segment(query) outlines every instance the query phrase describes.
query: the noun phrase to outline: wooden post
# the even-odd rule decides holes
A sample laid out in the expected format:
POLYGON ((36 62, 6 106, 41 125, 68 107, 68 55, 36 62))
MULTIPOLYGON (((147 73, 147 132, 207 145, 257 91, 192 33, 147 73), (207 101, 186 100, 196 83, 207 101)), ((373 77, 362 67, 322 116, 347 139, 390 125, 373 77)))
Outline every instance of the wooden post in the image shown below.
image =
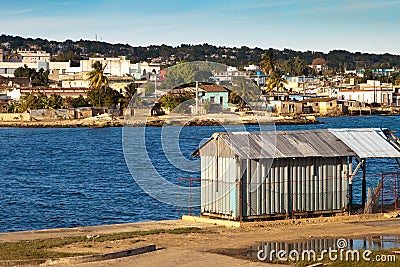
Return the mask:
POLYGON ((349 201, 348 208, 349 216, 351 213, 352 207, 352 203, 353 193, 352 186, 353 176, 352 178, 353 172, 353 159, 354 158, 350 157, 349 162, 349 175, 349 201))
POLYGON ((397 174, 393 174, 394 182, 394 210, 397 211, 397 174))
POLYGON ((366 190, 367 192, 366 185, 366 159, 364 159, 363 166, 363 170, 362 187, 362 205, 363 209, 365 209, 366 197, 366 190))

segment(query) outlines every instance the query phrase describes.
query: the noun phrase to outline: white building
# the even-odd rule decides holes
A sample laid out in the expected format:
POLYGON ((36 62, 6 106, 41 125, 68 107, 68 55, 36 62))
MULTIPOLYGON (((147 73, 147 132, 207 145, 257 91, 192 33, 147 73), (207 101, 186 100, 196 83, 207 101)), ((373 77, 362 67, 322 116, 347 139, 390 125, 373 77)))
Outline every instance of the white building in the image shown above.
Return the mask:
POLYGON ((155 80, 155 76, 160 74, 161 69, 161 65, 157 63, 153 63, 144 62, 140 63, 132 64, 130 66, 130 75, 134 77, 139 80, 142 79, 155 80))
POLYGON ((253 64, 250 65, 246 67, 243 68, 247 71, 256 71, 260 69, 259 67, 253 64))
POLYGON ((9 96, 11 100, 19 100, 21 97, 21 93, 20 89, 13 89, 13 90, 8 92, 7 95, 8 96, 9 96))
POLYGON ((1 91, 0 94, 0 102, 3 103, 8 103, 11 101, 19 101, 21 97, 21 91, 22 90, 13 88, 14 89, 9 89, 5 91, 1 91))
POLYGON ((50 62, 50 53, 48 53, 44 51, 35 51, 18 49, 17 52, 21 57, 23 63, 29 63, 46 62, 50 62))
POLYGON ((92 66, 94 62, 98 61, 102 64, 104 68, 105 65, 104 73, 109 76, 115 76, 119 77, 128 76, 132 76, 136 79, 144 79, 142 78, 150 79, 151 74, 159 74, 161 68, 160 64, 149 63, 145 62, 141 63, 131 64, 129 59, 123 56, 119 57, 113 58, 90 58, 87 60, 80 60, 80 65, 77 67, 69 67, 66 71, 67 74, 86 73, 90 72, 92 70, 92 66))
POLYGON ((393 105, 399 107, 400 107, 400 87, 395 87, 395 89, 393 90, 395 90, 393 98, 393 105))
POLYGON ((393 99, 395 91, 392 84, 381 83, 375 80, 368 80, 366 84, 360 84, 351 89, 340 89, 338 93, 338 100, 355 100, 360 102, 369 103, 367 104, 377 103, 385 105, 393 105, 393 99))
POLYGON ((326 64, 324 65, 320 64, 316 64, 314 65, 310 65, 308 66, 318 72, 326 70, 328 70, 328 66, 326 64))
POLYGON ((49 79, 61 81, 63 87, 80 87, 88 88, 87 74, 92 70, 92 66, 94 62, 99 61, 105 67, 104 72, 108 77, 132 77, 137 80, 145 79, 154 81, 156 76, 160 74, 161 66, 160 64, 142 62, 144 63, 131 64, 129 59, 122 56, 121 57, 109 58, 90 58, 87 60, 80 60, 79 63, 70 61, 66 62, 16 62, 0 62, 0 75, 7 77, 14 77, 14 73, 17 68, 26 66, 34 69, 39 70, 42 68, 50 71, 49 79))
POLYGON ((92 69, 92 65, 97 61, 98 61, 105 67, 104 72, 106 75, 113 76, 125 76, 130 75, 130 60, 126 59, 126 57, 119 57, 115 58, 89 58, 89 60, 81 60, 80 62, 81 72, 90 72, 92 69))
POLYGON ((51 73, 57 70, 60 74, 64 73, 65 74, 70 65, 70 62, 38 62, 34 63, 14 62, 0 62, 0 75, 7 77, 14 77, 14 73, 17 68, 22 67, 25 65, 29 68, 32 68, 37 70, 37 71, 41 69, 42 68, 45 70, 50 70, 51 73))
POLYGON ((89 88, 90 86, 90 81, 87 79, 75 79, 73 80, 62 80, 62 88, 89 88))

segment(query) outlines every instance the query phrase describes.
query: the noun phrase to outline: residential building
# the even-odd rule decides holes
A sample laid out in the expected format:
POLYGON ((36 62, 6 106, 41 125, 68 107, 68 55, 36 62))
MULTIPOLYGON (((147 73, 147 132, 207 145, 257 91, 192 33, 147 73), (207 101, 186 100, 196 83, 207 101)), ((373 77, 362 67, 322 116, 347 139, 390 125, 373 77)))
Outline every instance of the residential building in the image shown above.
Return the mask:
POLYGON ((305 108, 309 107, 310 111, 309 113, 314 113, 319 114, 323 116, 340 114, 342 110, 341 106, 338 105, 338 101, 337 98, 332 98, 326 97, 320 98, 314 97, 316 98, 310 98, 302 100, 301 103, 303 104, 303 108, 305 108))
POLYGON ((393 97, 393 106, 400 107, 400 87, 395 87, 393 97))
POLYGON ((303 112, 303 103, 299 101, 291 100, 286 99, 288 100, 273 100, 269 101, 268 106, 268 110, 278 115, 295 115, 302 114, 303 112))
POLYGON ((75 69, 70 68, 71 72, 90 72, 92 69, 92 65, 97 61, 98 61, 102 64, 104 68, 104 72, 106 75, 115 76, 125 76, 130 75, 130 59, 129 61, 126 57, 120 56, 122 57, 110 58, 89 58, 89 60, 81 60, 80 63, 80 67, 75 67, 75 69), (75 71, 78 70, 80 71, 75 71))
POLYGON ((188 87, 180 89, 173 89, 168 92, 170 94, 181 94, 187 92, 195 94, 198 90, 198 105, 193 104, 191 107, 191 113, 196 114, 214 113, 221 112, 228 109, 228 100, 229 92, 223 87, 219 85, 215 84, 202 84, 197 87, 199 88, 192 87, 188 87))
POLYGON ((25 63, 29 63, 46 62, 50 62, 50 53, 48 53, 44 51, 36 50, 37 51, 18 49, 17 52, 21 57, 22 62, 25 63))
POLYGON ((199 98, 199 102, 204 104, 207 100, 210 104, 218 104, 222 106, 222 109, 228 109, 228 100, 229 92, 223 87, 215 84, 207 85, 206 85, 202 84, 204 85, 199 85, 198 94, 199 98))
POLYGON ((357 101, 355 100, 338 100, 338 105, 341 106, 342 110, 343 113, 352 115, 355 114, 364 115, 362 114, 368 115, 372 114, 372 110, 371 107, 366 105, 366 103, 357 101))
POLYGON ((28 87, 30 86, 30 82, 28 78, 18 77, 5 77, 0 75, 0 87, 15 88, 28 87))
POLYGON ((299 76, 286 76, 285 78, 288 84, 284 86, 290 91, 293 92, 299 92, 303 93, 307 90, 309 90, 318 87, 320 84, 319 80, 317 80, 313 77, 299 76))
POLYGON ((85 97, 86 97, 89 90, 88 88, 57 88, 39 87, 35 87, 33 88, 21 88, 20 90, 21 96, 23 96, 27 94, 32 94, 37 95, 40 93, 44 94, 48 96, 52 95, 53 94, 57 94, 63 97, 71 97, 75 98, 80 96, 81 95, 85 97))
POLYGON ((256 71, 261 69, 257 66, 253 64, 252 64, 246 67, 243 68, 247 71, 256 71))
POLYGON ((393 98, 395 90, 391 83, 380 83, 380 81, 374 80, 369 80, 364 84, 359 84, 350 89, 345 89, 341 88, 338 93, 338 100, 355 100, 369 104, 376 103, 383 105, 393 105, 393 98))
POLYGON ((10 102, 14 100, 17 101, 21 98, 21 90, 19 89, 12 89, 8 88, 0 87, 0 104, 9 104, 10 102))
MULTIPOLYGON (((395 68, 390 68, 392 69, 373 69, 371 70, 374 75, 379 76, 390 76, 395 73, 398 72, 399 72, 399 70, 395 68)), ((354 70, 347 70, 346 69, 345 74, 354 74, 358 76, 359 77, 364 77, 364 72, 365 74, 366 69, 356 69, 354 70)))
POLYGON ((159 79, 161 70, 161 65, 158 63, 152 63, 144 62, 140 63, 130 64, 130 75, 134 77, 134 78, 138 80, 143 79, 150 80, 154 81, 157 76, 157 80, 159 79))
POLYGON ((322 58, 315 58, 312 62, 312 64, 308 66, 311 68, 318 72, 319 72, 323 71, 328 70, 328 66, 326 60, 322 58))
POLYGON ((258 66, 254 65, 248 65, 250 66, 243 68, 247 71, 240 71, 235 67, 227 67, 226 71, 221 71, 214 74, 214 78, 215 78, 217 83, 232 82, 234 82, 237 77, 245 77, 250 79, 260 86, 265 85, 267 76, 262 72, 258 66))
POLYGON ((63 80, 62 79, 62 83, 61 87, 64 88, 89 88, 90 86, 90 82, 88 79, 84 79, 83 78, 79 79, 63 80))
POLYGON ((318 72, 326 70, 328 70, 328 66, 326 65, 317 64, 315 65, 310 65, 308 66, 318 72))
POLYGON ((70 62, 39 62, 33 63, 13 62, 0 62, 0 75, 7 77, 14 77, 14 73, 17 68, 27 66, 28 68, 32 68, 38 71, 42 68, 45 70, 50 70, 50 73, 56 72, 59 73, 66 73, 67 70, 70 66, 70 62))
POLYGON ((60 62, 41 62, 43 61, 35 62, 0 62, 0 75, 9 77, 13 77, 14 73, 17 68, 26 66, 38 70, 42 68, 50 71, 49 77, 51 80, 59 82, 64 81, 62 86, 69 87, 87 87, 86 75, 92 70, 92 64, 97 61, 101 62, 105 68, 104 73, 110 77, 132 77, 137 80, 145 79, 154 81, 157 77, 158 82, 160 79, 160 64, 150 64, 146 62, 134 64, 131 64, 129 60, 125 57, 118 57, 114 58, 90 58, 87 60, 60 62))

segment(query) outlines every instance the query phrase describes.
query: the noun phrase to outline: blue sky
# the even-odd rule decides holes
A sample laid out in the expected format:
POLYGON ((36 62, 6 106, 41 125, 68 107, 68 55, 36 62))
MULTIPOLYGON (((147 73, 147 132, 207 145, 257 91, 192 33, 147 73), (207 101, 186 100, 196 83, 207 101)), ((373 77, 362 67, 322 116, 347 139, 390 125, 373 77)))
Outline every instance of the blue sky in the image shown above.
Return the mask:
POLYGON ((104 41, 115 43, 128 43, 134 46, 156 44, 166 44, 170 45, 206 43, 225 46, 245 46, 253 47, 321 51, 327 52, 334 49, 343 49, 351 51, 400 54, 400 36, 399 32, 400 20, 400 0, 242 0, 155 0, 147 1, 130 0, 98 1, 56 0, 19 0, 17 1, 2 1, 0 12, 1 33, 26 37, 38 37, 61 41, 67 39, 77 40, 82 39, 94 40, 96 35, 104 41))

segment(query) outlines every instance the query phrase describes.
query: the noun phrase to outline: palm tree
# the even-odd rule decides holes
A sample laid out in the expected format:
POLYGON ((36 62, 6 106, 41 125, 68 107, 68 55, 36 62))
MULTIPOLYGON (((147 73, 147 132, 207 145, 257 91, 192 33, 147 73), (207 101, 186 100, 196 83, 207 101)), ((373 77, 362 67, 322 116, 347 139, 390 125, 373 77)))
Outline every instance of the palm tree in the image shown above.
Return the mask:
POLYGON ((20 102, 16 101, 13 101, 9 104, 8 104, 6 108, 9 113, 15 113, 22 112, 22 106, 20 102))
POLYGON ((276 64, 273 53, 271 50, 267 50, 265 54, 262 55, 262 59, 261 63, 260 63, 265 74, 273 74, 271 73, 275 71, 275 64, 276 64))
POLYGON ((135 83, 132 83, 128 84, 125 88, 125 94, 126 98, 130 100, 136 95, 137 91, 137 85, 135 83))
POLYGON ((258 99, 259 95, 259 91, 257 86, 253 84, 254 83, 250 80, 239 76, 240 77, 235 77, 234 81, 232 85, 227 86, 228 88, 231 92, 230 100, 233 102, 238 102, 239 106, 239 107, 242 111, 250 102, 256 102, 258 99))
POLYGON ((395 81, 395 85, 398 86, 396 85, 400 85, 400 75, 398 75, 395 81))
POLYGON ((123 103, 124 107, 127 107, 130 103, 132 101, 131 105, 135 107, 136 107, 140 106, 141 102, 141 100, 139 96, 137 94, 137 84, 133 83, 129 83, 125 88, 125 95, 123 100, 124 104, 123 103))
POLYGON ((274 91, 280 92, 284 92, 286 90, 285 85, 287 82, 283 77, 282 72, 278 71, 274 71, 270 76, 267 81, 266 86, 266 93, 274 91))
POLYGON ((101 89, 106 86, 107 86, 109 82, 108 77, 105 76, 104 71, 107 65, 106 63, 103 67, 103 65, 100 61, 96 61, 90 66, 92 67, 92 71, 91 71, 87 74, 89 78, 89 83, 90 87, 92 90, 94 89, 98 91, 99 97, 99 106, 101 106, 101 89))

